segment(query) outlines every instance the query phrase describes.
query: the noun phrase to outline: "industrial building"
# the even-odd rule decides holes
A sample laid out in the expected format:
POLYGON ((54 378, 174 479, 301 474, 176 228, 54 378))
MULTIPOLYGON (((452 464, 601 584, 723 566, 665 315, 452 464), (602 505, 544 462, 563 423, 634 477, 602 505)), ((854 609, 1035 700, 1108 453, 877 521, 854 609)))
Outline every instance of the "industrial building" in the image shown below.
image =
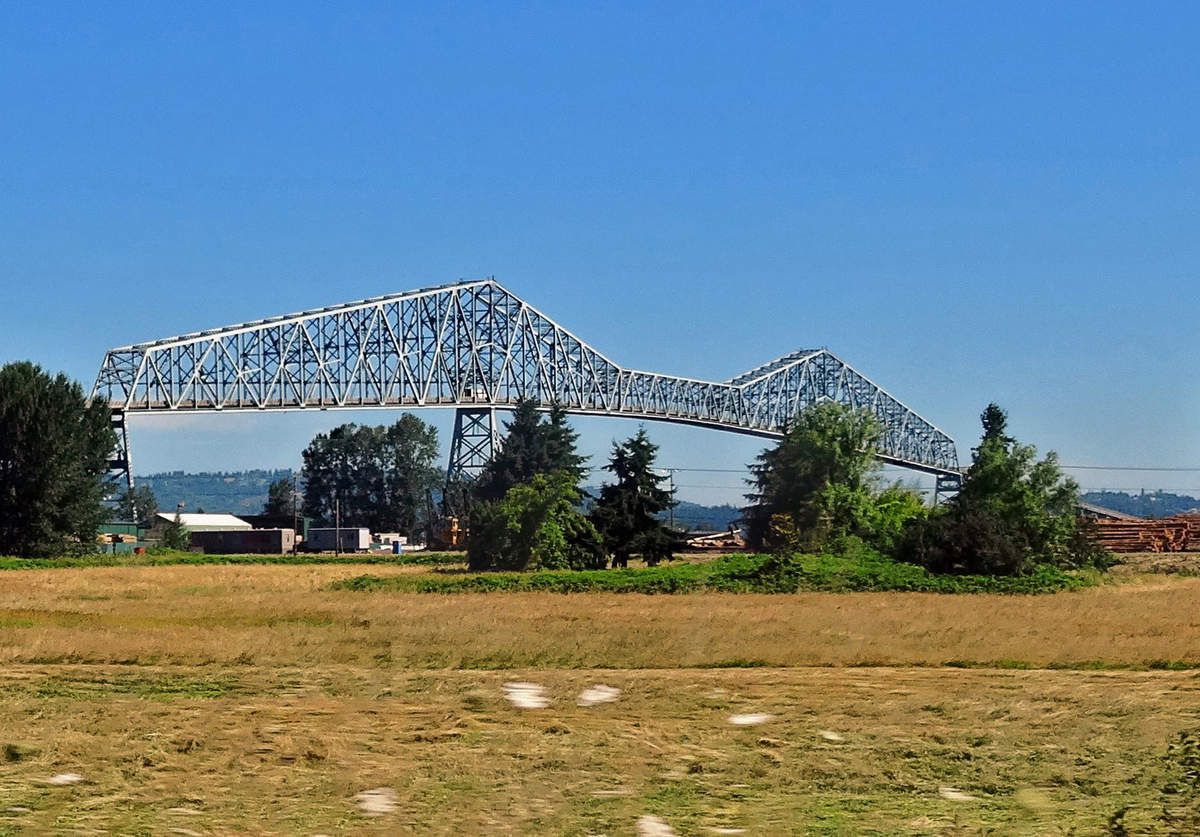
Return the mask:
POLYGON ((292 552, 296 544, 295 531, 290 528, 278 529, 212 530, 192 532, 190 536, 190 544, 193 549, 199 549, 208 554, 271 554, 278 555, 292 552))

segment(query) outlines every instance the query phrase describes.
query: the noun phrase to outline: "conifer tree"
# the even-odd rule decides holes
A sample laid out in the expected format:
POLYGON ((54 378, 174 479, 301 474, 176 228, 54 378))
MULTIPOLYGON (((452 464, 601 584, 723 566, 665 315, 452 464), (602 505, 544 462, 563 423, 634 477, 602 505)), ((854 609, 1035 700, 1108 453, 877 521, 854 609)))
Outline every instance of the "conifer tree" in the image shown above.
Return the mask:
POLYGON ((606 549, 613 557, 613 567, 627 567, 630 555, 639 554, 651 566, 672 557, 675 546, 675 536, 657 516, 674 504, 673 492, 660 486, 664 478, 653 472, 658 448, 649 439, 643 427, 635 436, 614 446, 610 462, 606 469, 613 473, 616 482, 604 485, 589 517, 601 536, 606 549))
POLYGON ((113 513, 116 520, 135 522, 152 521, 158 511, 158 501, 151 488, 145 485, 139 485, 132 489, 128 489, 119 496, 113 513))
POLYGON ((496 456, 481 475, 476 484, 474 494, 481 501, 496 501, 502 499, 511 487, 530 483, 534 476, 567 473, 577 484, 586 473, 585 458, 576 452, 577 433, 568 425, 566 410, 557 404, 551 406, 547 420, 539 414, 537 402, 529 399, 523 399, 515 405, 513 418, 505 424, 505 438, 496 456))
POLYGON ((163 532, 162 545, 168 549, 181 551, 190 548, 190 531, 182 524, 181 513, 177 508, 174 518, 165 528, 163 532))

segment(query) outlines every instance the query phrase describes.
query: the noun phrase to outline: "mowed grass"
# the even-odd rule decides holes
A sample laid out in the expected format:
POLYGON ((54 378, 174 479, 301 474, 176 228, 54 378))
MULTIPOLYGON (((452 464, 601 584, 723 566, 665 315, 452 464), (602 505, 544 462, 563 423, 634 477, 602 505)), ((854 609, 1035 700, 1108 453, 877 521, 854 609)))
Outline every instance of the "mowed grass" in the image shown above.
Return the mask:
POLYGON ((1186 667, 1200 665, 1200 578, 1130 575, 1120 582, 1040 596, 910 593, 691 594, 684 596, 518 592, 497 595, 338 590, 336 583, 359 576, 433 577, 427 566, 231 564, 16 570, 0 574, 0 834, 69 832, 242 834, 483 833, 629 835, 640 814, 661 815, 682 835, 743 827, 750 834, 1106 834, 1120 809, 1128 834, 1161 831, 1159 789, 1169 778, 1163 755, 1176 732, 1200 726, 1200 676, 1186 667), (546 686, 551 708, 519 711, 504 700, 503 682, 527 680, 546 686), (362 817, 353 795, 380 786, 395 789, 397 809, 378 819, 362 817), (615 704, 585 709, 574 704, 580 689, 598 682, 623 690, 615 704), (727 722, 734 712, 765 712, 775 718, 759 727, 737 728, 727 722), (86 781, 58 788, 45 781, 62 772, 80 773, 86 781), (976 799, 954 802, 938 792, 953 787, 976 799))
POLYGON ((0 765, 0 833, 62 833, 101 830, 125 834, 298 834, 630 834, 639 815, 659 815, 683 835, 736 827, 752 834, 1099 834, 1121 808, 1129 833, 1156 833, 1165 744, 1179 727, 1199 724, 1200 686, 1193 675, 1174 672, 993 672, 915 669, 821 669, 427 672, 332 666, 317 668, 218 668, 201 673, 160 668, 15 666, 0 672, 6 743, 20 755, 0 765), (501 685, 514 677, 543 684, 553 704, 547 709, 519 710, 505 702, 501 685), (398 808, 379 819, 364 818, 353 803, 356 793, 379 786, 395 789, 398 808), (596 682, 622 689, 618 702, 590 709, 574 704, 580 690, 596 682), (733 727, 727 718, 745 711, 775 716, 757 727, 733 727), (81 784, 54 788, 45 780, 67 770, 83 776, 81 784), (964 802, 942 798, 948 786, 975 798, 964 802))

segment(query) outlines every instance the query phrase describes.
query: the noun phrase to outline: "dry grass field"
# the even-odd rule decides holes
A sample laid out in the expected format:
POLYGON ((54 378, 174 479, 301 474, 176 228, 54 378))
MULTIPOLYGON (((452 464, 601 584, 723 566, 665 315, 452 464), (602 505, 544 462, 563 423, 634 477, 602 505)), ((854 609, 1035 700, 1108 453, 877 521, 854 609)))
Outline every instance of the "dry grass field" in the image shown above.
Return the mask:
POLYGON ((0 572, 0 833, 239 834, 505 833, 623 835, 646 813, 663 817, 678 833, 983 834, 1109 834, 1120 821, 1129 833, 1157 833, 1166 744, 1177 732, 1200 724, 1200 640, 1200 579, 1132 574, 1117 583, 1051 596, 947 596, 895 593, 765 595, 459 594, 330 591, 331 581, 361 573, 428 572, 423 568, 332 566, 184 566, 0 572), (552 704, 544 709, 519 709, 506 702, 502 684, 518 679, 543 685, 552 704), (379 786, 395 791, 395 809, 379 817, 363 816, 354 795, 379 786), (622 689, 615 704, 577 707, 578 691, 599 682, 622 689), (760 726, 734 727, 727 718, 743 711, 774 716, 760 726), (60 787, 47 780, 67 772, 83 779, 60 787))
POLYGON ((331 581, 368 571, 376 575, 429 572, 423 567, 299 566, 227 566, 213 565, 0 572, 0 663, 82 663, 301 666, 343 664, 387 668, 669 668, 706 666, 945 665, 1065 667, 1200 664, 1200 579, 1150 575, 1054 596, 950 595, 915 593, 690 594, 675 596, 527 593, 449 595, 327 590, 331 581))

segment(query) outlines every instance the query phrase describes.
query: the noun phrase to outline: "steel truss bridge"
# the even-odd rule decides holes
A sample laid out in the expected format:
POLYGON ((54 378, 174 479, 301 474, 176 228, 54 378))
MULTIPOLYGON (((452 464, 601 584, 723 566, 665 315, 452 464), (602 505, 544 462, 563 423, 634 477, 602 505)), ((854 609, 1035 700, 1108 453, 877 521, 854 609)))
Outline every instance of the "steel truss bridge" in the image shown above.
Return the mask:
POLYGON ((953 439, 823 347, 792 352, 723 382, 707 381, 624 368, 489 278, 418 290, 113 349, 106 354, 92 393, 108 399, 121 443, 111 465, 132 486, 126 416, 184 413, 334 409, 457 407, 450 465, 451 476, 476 474, 494 453, 499 440, 494 410, 512 407, 520 398, 561 405, 571 413, 674 422, 778 439, 791 419, 809 405, 828 400, 872 411, 884 428, 878 456, 884 462, 937 475, 951 488, 960 472, 953 439))

